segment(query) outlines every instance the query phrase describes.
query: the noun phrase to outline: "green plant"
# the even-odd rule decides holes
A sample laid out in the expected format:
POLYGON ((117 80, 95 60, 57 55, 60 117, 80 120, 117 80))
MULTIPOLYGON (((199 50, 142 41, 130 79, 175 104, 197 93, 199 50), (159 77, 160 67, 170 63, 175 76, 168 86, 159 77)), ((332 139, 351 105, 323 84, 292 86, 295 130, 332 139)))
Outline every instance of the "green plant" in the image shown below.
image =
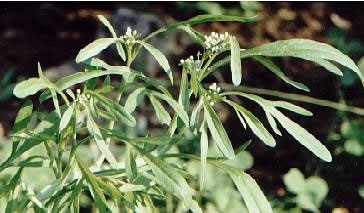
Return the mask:
POLYGON ((312 176, 306 179, 299 169, 292 168, 284 176, 283 180, 289 192, 293 194, 293 198, 290 198, 291 202, 293 202, 297 207, 314 212, 318 212, 323 200, 327 196, 328 190, 328 186, 325 180, 317 176, 312 176))
POLYGON ((261 106, 274 133, 278 135, 282 134, 276 121, 299 142, 324 161, 331 161, 331 154, 315 137, 281 112, 282 108, 306 116, 312 116, 311 112, 285 101, 272 101, 247 92, 229 91, 221 91, 216 83, 206 88, 203 82, 206 77, 226 64, 230 64, 233 84, 239 87, 242 77, 241 59, 254 59, 287 83, 301 90, 309 91, 307 86, 289 79, 268 57, 291 56, 315 62, 339 76, 341 72, 330 60, 354 70, 364 83, 363 77, 354 62, 348 57, 329 45, 305 39, 293 39, 264 44, 250 49, 240 49, 239 44, 235 37, 226 33, 222 34, 214 33, 206 37, 191 26, 212 21, 232 21, 247 22, 253 19, 230 16, 202 15, 181 22, 168 25, 143 38, 129 28, 125 34, 118 37, 110 24, 103 16, 99 16, 100 21, 110 30, 113 38, 100 38, 83 48, 76 57, 76 62, 85 64, 84 71, 73 74, 53 83, 44 77, 40 65, 38 64, 39 77, 26 80, 16 85, 13 93, 21 99, 42 91, 39 100, 43 102, 49 99, 53 102, 54 110, 50 112, 33 110, 32 100, 28 99, 18 113, 11 136, 13 142, 10 155, 0 166, 0 174, 7 169, 17 168, 6 186, 0 188, 0 197, 8 201, 6 212, 22 211, 31 208, 36 212, 53 211, 66 211, 79 212, 80 206, 87 208, 97 208, 100 212, 117 211, 155 212, 160 211, 171 212, 178 208, 195 212, 201 212, 199 193, 204 191, 205 179, 214 177, 207 176, 207 164, 229 176, 239 191, 249 212, 272 212, 269 202, 253 178, 230 161, 236 158, 246 147, 248 143, 243 144, 235 151, 214 106, 225 103, 233 109, 245 129, 249 127, 254 134, 268 146, 275 146, 275 139, 258 118, 247 108, 233 101, 229 96, 238 96, 256 103, 261 106), (148 42, 153 36, 176 29, 185 31, 204 47, 204 52, 180 61, 180 77, 178 99, 174 97, 162 81, 158 81, 145 75, 141 72, 133 69, 133 61, 143 47, 154 56, 166 73, 170 82, 175 85, 176 72, 173 72, 166 57, 148 42), (137 128, 137 108, 145 99, 149 100, 159 123, 157 130, 146 135, 127 134, 128 130, 137 128), (37 190, 24 182, 22 177, 28 168, 41 168, 52 172, 53 178, 37 190), (94 56, 111 45, 116 45, 123 66, 110 65, 94 56), (199 184, 192 186, 195 176, 188 172, 183 162, 200 161, 199 184), (220 155, 211 157, 208 153, 209 138, 212 138, 219 150, 220 155), (181 152, 172 150, 199 143, 200 151, 181 152), (86 205, 83 199, 88 193, 94 201, 86 205), (90 155, 96 146, 99 154, 95 160, 90 155), (33 155, 29 155, 30 151, 40 146, 42 150, 33 155), (80 89, 70 90, 76 86, 80 89))

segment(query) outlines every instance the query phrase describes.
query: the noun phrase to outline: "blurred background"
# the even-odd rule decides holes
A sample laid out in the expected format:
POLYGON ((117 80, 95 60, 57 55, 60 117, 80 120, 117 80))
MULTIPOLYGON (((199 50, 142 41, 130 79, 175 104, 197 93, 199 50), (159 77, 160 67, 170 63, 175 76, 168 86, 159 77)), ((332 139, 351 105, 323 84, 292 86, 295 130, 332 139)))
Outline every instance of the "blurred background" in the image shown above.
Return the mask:
MULTIPOLYGON (((115 2, 92 2, 60 3, 0 2, 0 163, 6 155, 5 147, 8 141, 7 136, 20 106, 24 101, 13 96, 12 89, 16 83, 26 78, 37 75, 36 67, 38 61, 42 64, 43 70, 50 79, 54 80, 80 70, 74 59, 79 50, 96 38, 110 36, 106 30, 98 21, 96 16, 101 14, 109 18, 119 33, 123 33, 128 26, 138 30, 143 36, 166 24, 187 19, 199 14, 220 14, 244 16, 258 16, 257 21, 250 23, 209 23, 199 25, 195 28, 209 35, 211 31, 228 32, 237 37, 242 48, 250 48, 264 43, 282 39, 299 38, 306 38, 330 44, 351 57, 364 73, 364 3, 360 2, 197 2, 145 2, 141 3, 115 2)), ((293 102, 314 112, 314 117, 303 118, 290 113, 290 117, 307 129, 327 146, 333 155, 333 163, 325 163, 321 161, 286 134, 279 138, 277 146, 273 149, 263 145, 248 131, 244 131, 236 117, 226 108, 220 108, 220 116, 236 148, 249 138, 253 138, 253 142, 242 157, 243 164, 241 168, 247 169, 257 181, 271 202, 277 212, 287 212, 316 211, 341 213, 352 212, 364 212, 364 117, 354 113, 338 111, 333 109, 303 102, 293 102), (297 190, 297 181, 304 182, 305 189, 297 190)), ((364 89, 355 75, 343 68, 344 76, 340 79, 312 63, 290 58, 273 59, 288 76, 309 86, 312 91, 308 94, 291 88, 257 63, 250 60, 243 60, 243 85, 247 86, 300 94, 364 108, 364 89)), ((200 48, 184 32, 174 32, 152 40, 154 45, 163 52, 174 66, 177 78, 179 68, 177 64, 180 59, 196 53, 200 48)), ((235 212, 227 210, 227 206, 238 205, 241 198, 232 196, 230 200, 225 193, 232 193, 233 188, 222 179, 212 184, 222 192, 213 199, 226 200, 225 204, 211 204, 211 208, 215 208, 217 212, 235 212)), ((142 53, 135 66, 158 79, 164 76, 157 63, 147 54, 142 53)), ((228 67, 206 81, 230 82, 229 71, 228 67)), ((101 56, 111 63, 119 63, 112 49, 101 56)), ((253 112, 258 115, 264 114, 258 109, 253 112)), ((35 105, 39 105, 37 98, 33 96, 35 105)), ((306 97, 295 96, 304 101, 306 97)))

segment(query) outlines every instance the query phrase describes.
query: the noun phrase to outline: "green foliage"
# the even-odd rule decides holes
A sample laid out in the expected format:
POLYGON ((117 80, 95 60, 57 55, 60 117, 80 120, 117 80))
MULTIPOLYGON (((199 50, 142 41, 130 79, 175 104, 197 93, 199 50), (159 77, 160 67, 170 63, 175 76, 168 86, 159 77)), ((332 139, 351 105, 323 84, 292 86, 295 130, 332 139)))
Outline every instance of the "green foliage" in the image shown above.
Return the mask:
MULTIPOLYGON (((258 61, 290 85, 309 92, 307 86, 290 80, 267 56, 279 57, 292 56, 315 62, 336 74, 342 73, 331 61, 337 62, 350 69, 362 79, 362 74, 350 58, 329 45, 305 39, 293 39, 264 44, 251 49, 240 49, 237 39, 227 33, 219 34, 214 32, 205 36, 191 27, 196 24, 214 21, 231 21, 248 22, 254 19, 234 16, 216 15, 201 15, 182 22, 168 25, 143 38, 129 27, 125 34, 118 37, 110 24, 102 15, 98 18, 109 30, 113 38, 100 38, 83 48, 76 57, 76 62, 86 65, 84 71, 73 74, 53 83, 43 76, 39 65, 39 78, 31 78, 16 85, 13 93, 21 99, 40 92, 40 102, 52 99, 54 110, 49 113, 34 109, 30 100, 26 101, 18 114, 11 137, 13 143, 10 155, 0 163, 0 174, 11 169, 18 169, 10 178, 6 188, 1 189, 0 198, 8 201, 6 212, 21 211, 31 207, 35 212, 54 211, 64 211, 79 212, 83 197, 89 193, 93 200, 88 208, 96 207, 101 212, 115 211, 130 212, 138 211, 151 212, 180 210, 198 212, 212 208, 222 211, 233 211, 230 205, 253 212, 272 212, 272 208, 257 183, 245 170, 251 167, 253 162, 251 155, 244 150, 250 142, 242 144, 238 149, 234 150, 215 105, 228 104, 233 108, 245 129, 249 127, 256 136, 268 146, 275 146, 275 139, 260 119, 253 114, 250 109, 233 101, 229 96, 238 96, 254 102, 261 106, 274 133, 279 136, 283 135, 276 121, 294 138, 324 161, 332 161, 330 152, 310 133, 279 110, 284 109, 306 116, 312 116, 311 112, 285 101, 272 101, 246 92, 230 91, 220 92, 221 88, 215 83, 206 89, 203 79, 225 64, 230 64, 233 84, 239 86, 242 78, 241 59, 251 58, 258 61), (184 30, 205 48, 203 54, 180 60, 181 79, 178 98, 160 81, 147 76, 141 71, 133 69, 133 61, 143 46, 156 59, 173 84, 173 70, 164 54, 147 42, 153 36, 176 29, 184 30), (23 172, 32 167, 47 169, 52 172, 51 182, 39 188, 34 187, 23 179, 23 172), (147 133, 138 130, 140 122, 138 108, 149 103, 154 109, 154 114, 147 115, 160 123, 154 123, 158 130, 147 133), (212 183, 232 195, 232 200, 222 204, 218 195, 212 195, 208 205, 203 206, 204 193, 219 194, 210 184, 216 175, 210 171, 219 171, 225 177, 224 182, 212 183), (123 66, 109 65, 95 56, 114 43, 122 60, 123 66), (208 151, 216 144, 218 155, 213 157, 208 151), (197 174, 186 167, 197 162, 197 174), (187 152, 181 147, 185 146, 200 147, 200 151, 191 148, 187 152), (30 154, 39 147, 43 147, 43 152, 30 154), (32 116, 35 116, 33 125, 29 125, 32 116), (240 201, 239 192, 245 205, 240 201), (116 80, 111 81, 111 74, 116 80), (72 90, 76 86, 81 89, 72 90), (97 81, 103 81, 101 86, 97 81), (197 105, 192 102, 198 100, 197 105)), ((305 179, 297 173, 288 175, 285 181, 290 190, 297 195, 297 200, 304 209, 317 210, 326 194, 322 181, 316 178, 305 179), (302 178, 297 186, 291 176, 302 178)))
POLYGON ((327 195, 328 191, 328 186, 326 182, 321 178, 316 176, 312 176, 306 179, 304 177, 300 170, 295 168, 291 168, 287 174, 285 174, 283 179, 286 186, 289 192, 295 194, 295 201, 297 205, 301 208, 314 212, 318 212, 322 202, 327 195))

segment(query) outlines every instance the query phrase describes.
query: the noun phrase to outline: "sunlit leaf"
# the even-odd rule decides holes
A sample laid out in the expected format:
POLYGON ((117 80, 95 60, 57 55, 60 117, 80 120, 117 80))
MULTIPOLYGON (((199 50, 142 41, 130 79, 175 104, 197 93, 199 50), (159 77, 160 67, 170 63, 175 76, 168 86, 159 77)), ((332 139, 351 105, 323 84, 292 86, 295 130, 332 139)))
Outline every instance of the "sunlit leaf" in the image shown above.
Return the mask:
POLYGON ((173 76, 172 71, 167 59, 163 53, 162 53, 157 49, 151 45, 147 43, 142 43, 142 44, 145 48, 146 49, 151 53, 161 66, 167 74, 172 84, 173 84, 173 76))
POLYGON ((235 37, 231 36, 230 35, 230 40, 229 40, 231 48, 231 60, 230 64, 232 75, 232 81, 235 86, 236 86, 240 85, 242 76, 242 71, 240 57, 240 47, 238 42, 235 37))
POLYGON ((273 213, 271 206, 256 182, 251 176, 243 171, 227 165, 223 163, 214 162, 214 164, 225 172, 230 176, 237 187, 244 200, 249 212, 260 213, 273 213))
POLYGON ((99 128, 93 119, 90 112, 88 110, 87 121, 87 127, 90 133, 94 138, 97 146, 101 152, 105 157, 112 167, 116 169, 118 166, 117 162, 114 156, 109 149, 104 140, 99 129, 99 128))
POLYGON ((115 42, 115 38, 100 38, 89 44, 85 47, 82 49, 81 49, 76 58, 76 62, 79 63, 88 59, 96 55, 109 46, 115 42))
POLYGON ((182 120, 185 124, 187 126, 189 126, 189 119, 188 115, 181 105, 176 101, 172 98, 171 97, 161 93, 156 92, 152 92, 152 94, 161 99, 167 102, 173 109, 182 120))
POLYGON ((208 149, 208 138, 204 124, 201 128, 200 148, 201 150, 201 161, 200 178, 200 191, 202 191, 204 187, 204 184, 206 176, 207 153, 208 149))
POLYGON ((270 134, 259 120, 258 118, 257 118, 250 112, 241 106, 240 106, 233 102, 228 100, 224 101, 233 107, 238 111, 239 111, 246 121, 248 125, 256 136, 269 146, 270 146, 274 147, 276 143, 272 135, 270 134))
POLYGON ((161 159, 153 156, 150 154, 143 154, 143 158, 147 163, 153 172, 156 177, 155 181, 167 191, 173 194, 179 198, 183 201, 185 206, 190 207, 192 200, 192 190, 189 186, 186 181, 177 170, 172 167, 167 163, 161 159))
POLYGON ((94 174, 93 175, 89 169, 81 159, 76 156, 76 160, 83 176, 86 180, 88 184, 91 194, 95 201, 100 212, 104 213, 107 212, 111 212, 109 208, 106 200, 101 188, 100 187, 97 182, 97 178, 94 174))
POLYGON ((295 88, 303 90, 309 92, 310 90, 307 86, 301 83, 296 82, 287 77, 281 70, 281 69, 272 62, 269 60, 261 56, 255 56, 254 59, 261 63, 263 65, 271 71, 277 76, 287 83, 295 87, 295 88))
POLYGON ((208 101, 204 99, 204 108, 206 120, 211 134, 216 144, 220 150, 227 158, 231 159, 235 157, 234 151, 229 138, 221 122, 216 113, 208 101))
POLYGON ((49 87, 49 85, 45 80, 38 78, 30 78, 26 80, 21 82, 16 85, 13 91, 14 95, 19 98, 24 98, 30 95, 32 95, 45 88, 49 87))
POLYGON ((143 87, 135 90, 131 93, 130 94, 125 102, 124 109, 129 113, 130 113, 134 112, 138 104, 140 103, 143 98, 145 94, 145 88, 143 87))
POLYGON ((70 106, 69 106, 62 116, 59 127, 59 132, 60 132, 67 126, 70 121, 72 117, 73 111, 74 113, 75 103, 74 103, 70 106))
POLYGON ((171 121, 171 118, 169 114, 165 109, 158 99, 155 98, 154 95, 149 95, 149 98, 154 109, 156 113, 156 115, 158 119, 161 124, 165 124, 169 125, 171 121))

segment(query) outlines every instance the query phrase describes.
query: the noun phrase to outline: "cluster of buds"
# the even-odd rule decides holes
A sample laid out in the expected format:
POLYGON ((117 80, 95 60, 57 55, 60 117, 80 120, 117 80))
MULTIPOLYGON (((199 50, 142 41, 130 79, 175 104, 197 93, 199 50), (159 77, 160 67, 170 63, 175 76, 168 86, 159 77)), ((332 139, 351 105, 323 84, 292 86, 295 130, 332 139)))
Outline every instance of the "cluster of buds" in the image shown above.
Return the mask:
POLYGON ((185 59, 181 59, 180 61, 180 65, 181 65, 189 70, 198 70, 200 66, 201 61, 200 60, 198 57, 195 61, 194 58, 192 55, 189 58, 185 59))
POLYGON ((89 101, 91 97, 90 94, 81 94, 81 90, 79 89, 76 90, 77 94, 77 99, 76 99, 80 104, 84 104, 88 102, 89 101))
MULTIPOLYGON (((214 83, 209 86, 209 91, 212 93, 218 95, 216 94, 220 93, 221 89, 222 88, 218 87, 216 83, 214 83)), ((207 99, 209 102, 212 107, 215 103, 214 100, 212 100, 211 96, 207 95, 207 99)))
POLYGON ((215 32, 212 32, 210 36, 205 36, 205 38, 204 47, 205 47, 207 51, 211 51, 213 53, 219 53, 228 48, 229 46, 229 41, 230 35, 226 32, 222 34, 219 34, 215 32))
POLYGON ((135 43, 136 39, 138 36, 138 34, 136 30, 132 31, 130 27, 127 27, 127 29, 126 33, 122 36, 120 37, 123 41, 124 43, 128 45, 133 44, 135 43))

